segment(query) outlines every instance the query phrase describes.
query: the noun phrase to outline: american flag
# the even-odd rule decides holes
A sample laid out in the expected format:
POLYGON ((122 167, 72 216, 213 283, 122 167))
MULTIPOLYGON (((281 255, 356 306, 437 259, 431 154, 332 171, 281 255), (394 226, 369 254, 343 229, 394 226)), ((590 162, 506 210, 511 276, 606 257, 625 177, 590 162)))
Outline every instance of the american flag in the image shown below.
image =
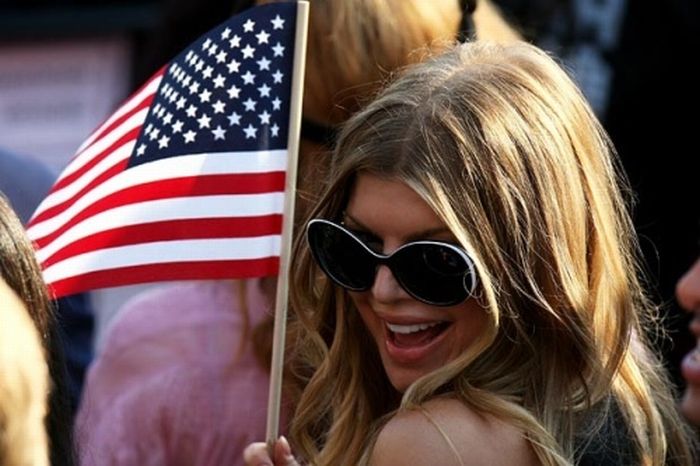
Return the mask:
POLYGON ((163 280, 257 277, 277 273, 284 193, 296 11, 296 3, 278 3, 252 8, 208 32, 153 76, 83 143, 29 223, 28 234, 36 244, 45 279, 57 297, 96 288, 163 280))

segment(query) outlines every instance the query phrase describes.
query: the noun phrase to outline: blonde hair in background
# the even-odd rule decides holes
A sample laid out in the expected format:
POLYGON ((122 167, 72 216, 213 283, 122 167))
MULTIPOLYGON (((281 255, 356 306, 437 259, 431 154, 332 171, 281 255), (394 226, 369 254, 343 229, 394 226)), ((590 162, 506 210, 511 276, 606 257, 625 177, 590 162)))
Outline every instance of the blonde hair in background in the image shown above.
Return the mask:
POLYGON ((292 423, 291 436, 299 453, 315 465, 361 465, 375 433, 395 409, 412 409, 431 398, 447 392, 478 411, 494 415, 523 430, 543 465, 572 465, 576 460, 575 435, 590 439, 601 432, 611 403, 618 405, 631 449, 643 465, 693 465, 689 432, 676 411, 670 386, 656 357, 647 349, 646 332, 654 326, 654 309, 645 297, 639 277, 638 250, 624 196, 627 186, 608 138, 573 82, 551 58, 535 47, 522 43, 509 46, 476 43, 457 46, 450 52, 409 70, 345 125, 338 142, 327 187, 309 216, 340 220, 357 173, 364 172, 407 183, 436 211, 476 262, 480 286, 476 297, 490 315, 490 330, 455 361, 415 382, 401 397, 389 384, 372 342, 346 294, 319 273, 303 237, 297 237, 291 299, 297 320, 289 330, 299 337, 289 367, 307 382, 292 423), (582 423, 594 404, 601 410, 593 422, 582 423))
POLYGON ((49 391, 49 379, 48 370, 38 333, 24 306, 1 278, 0 281, 0 466, 48 466, 48 443, 44 423, 47 410, 47 399, 49 391))

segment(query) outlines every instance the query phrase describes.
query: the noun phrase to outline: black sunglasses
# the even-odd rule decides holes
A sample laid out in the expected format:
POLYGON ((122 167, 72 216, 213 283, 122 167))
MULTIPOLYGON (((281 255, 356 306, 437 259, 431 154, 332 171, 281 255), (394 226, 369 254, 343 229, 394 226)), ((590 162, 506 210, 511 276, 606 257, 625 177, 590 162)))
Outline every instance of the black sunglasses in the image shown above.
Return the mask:
POLYGON ((475 288, 476 278, 473 262, 466 252, 458 247, 448 243, 436 241, 418 241, 407 243, 388 255, 383 255, 374 251, 353 233, 341 225, 322 219, 312 219, 307 226, 307 239, 314 258, 323 271, 333 282, 351 291, 367 291, 373 286, 378 265, 386 265, 404 290, 414 298, 427 304, 439 306, 451 306, 461 303, 469 297, 475 288))

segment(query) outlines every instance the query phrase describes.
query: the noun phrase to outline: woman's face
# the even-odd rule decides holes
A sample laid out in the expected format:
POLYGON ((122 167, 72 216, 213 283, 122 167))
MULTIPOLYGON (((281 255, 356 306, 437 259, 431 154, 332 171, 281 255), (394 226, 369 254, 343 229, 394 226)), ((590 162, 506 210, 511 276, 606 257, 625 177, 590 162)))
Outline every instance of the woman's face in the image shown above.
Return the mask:
MULTIPOLYGON (((442 307, 426 304, 411 297, 397 282, 387 266, 378 266, 373 288, 363 292, 350 292, 351 297, 376 344, 386 373, 393 386, 401 393, 419 378, 443 366, 464 352, 487 327, 487 314, 473 297, 455 306, 442 307)), ((456 243, 455 238, 443 222, 420 196, 403 182, 391 181, 362 173, 357 179, 346 210, 345 225, 357 233, 377 252, 389 254, 408 242, 419 240, 436 240, 456 243)))
POLYGON ((698 346, 685 357, 682 364, 682 372, 688 384, 681 404, 681 408, 685 416, 696 425, 700 425, 700 259, 698 259, 688 272, 679 281, 676 292, 678 301, 682 307, 695 314, 690 324, 690 330, 698 340, 698 346))

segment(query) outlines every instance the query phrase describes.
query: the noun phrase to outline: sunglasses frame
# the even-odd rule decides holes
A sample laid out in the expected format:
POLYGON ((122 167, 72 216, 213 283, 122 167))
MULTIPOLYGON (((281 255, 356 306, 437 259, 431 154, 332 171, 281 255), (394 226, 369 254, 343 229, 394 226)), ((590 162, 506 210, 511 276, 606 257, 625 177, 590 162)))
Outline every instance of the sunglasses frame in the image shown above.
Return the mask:
POLYGON ((315 218, 308 222, 306 228, 307 243, 316 262, 321 269, 335 284, 350 291, 360 292, 370 290, 376 279, 376 269, 381 265, 387 266, 398 283, 411 297, 426 304, 444 307, 456 305, 467 300, 473 293, 476 287, 476 275, 473 261, 466 251, 452 244, 440 241, 426 240, 412 241, 401 246, 388 255, 377 253, 368 246, 351 231, 342 225, 325 219, 315 218), (445 247, 459 255, 464 261, 468 269, 462 280, 462 284, 466 293, 464 298, 456 302, 436 302, 418 296, 405 285, 400 272, 397 276, 391 259, 400 251, 405 248, 419 245, 425 245, 445 247), (371 255, 375 262, 375 271, 371 284, 366 287, 351 287, 337 279, 327 268, 319 258, 311 240, 311 229, 314 225, 328 225, 346 234, 371 255), (469 287, 466 280, 469 276, 471 278, 469 287))

